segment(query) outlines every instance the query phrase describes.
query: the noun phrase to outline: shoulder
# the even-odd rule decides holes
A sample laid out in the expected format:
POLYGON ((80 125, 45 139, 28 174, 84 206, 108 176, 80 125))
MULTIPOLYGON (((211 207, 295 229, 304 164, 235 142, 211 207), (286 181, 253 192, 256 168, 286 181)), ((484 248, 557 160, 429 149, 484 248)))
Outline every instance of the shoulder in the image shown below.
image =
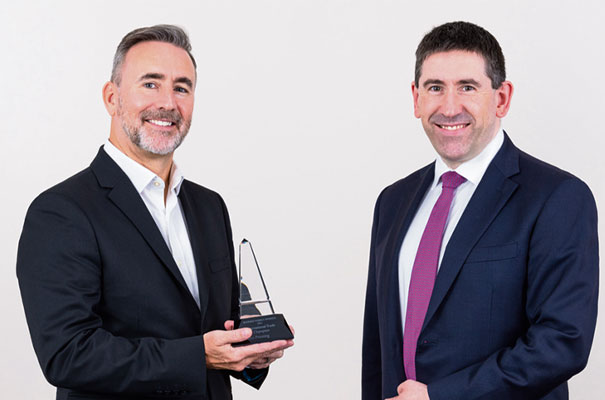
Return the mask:
POLYGON ((213 190, 193 182, 186 179, 182 182, 181 191, 188 196, 194 198, 199 201, 203 201, 206 200, 212 202, 224 204, 224 202, 220 194, 213 190))
POLYGON ((201 215, 206 215, 207 218, 221 216, 227 220, 229 219, 227 207, 222 197, 215 191, 185 179, 182 184, 179 196, 181 203, 191 210, 201 215))
POLYGON ((89 243, 94 243, 94 228, 90 218, 90 208, 92 193, 90 181, 94 180, 88 168, 54 186, 44 191, 33 200, 26 213, 19 246, 20 251, 19 260, 24 259, 26 253, 32 251, 42 254, 57 252, 69 244, 74 248, 83 249, 89 247, 89 243))
POLYGON ((519 174, 510 178, 527 191, 532 193, 536 196, 550 198, 557 198, 573 200, 582 200, 594 203, 594 198, 590 189, 585 182, 571 173, 539 159, 519 150, 519 174))
POLYGON ((414 195, 423 185, 427 179, 432 180, 434 172, 434 162, 421 168, 416 171, 384 188, 380 194, 377 203, 382 203, 383 205, 387 205, 393 202, 400 202, 402 198, 405 198, 414 195))
POLYGON ((191 193, 198 196, 213 197, 220 197, 220 195, 215 191, 206 187, 186 179, 182 182, 182 188, 191 193))
POLYGON ((91 201, 95 196, 99 189, 96 179, 90 168, 88 167, 83 170, 59 183, 47 189, 35 198, 30 206, 30 210, 37 207, 57 207, 61 204, 67 206, 71 204, 73 206, 83 205, 91 201))

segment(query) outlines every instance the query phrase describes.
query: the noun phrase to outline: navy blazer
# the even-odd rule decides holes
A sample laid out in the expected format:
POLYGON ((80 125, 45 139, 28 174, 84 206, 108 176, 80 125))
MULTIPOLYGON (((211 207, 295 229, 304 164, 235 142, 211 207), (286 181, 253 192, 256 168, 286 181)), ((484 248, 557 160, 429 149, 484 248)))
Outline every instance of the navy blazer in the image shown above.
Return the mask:
MULTIPOLYGON (((18 250, 17 271, 25 311, 34 347, 44 374, 49 382, 58 387, 56 399, 145 399, 149 398, 188 399, 232 399, 229 372, 206 369, 203 334, 211 330, 224 329, 223 322, 237 316, 238 292, 230 224, 225 204, 218 194, 188 181, 183 181, 179 195, 196 263, 201 307, 197 306, 162 236, 146 206, 129 179, 102 148, 90 167, 43 193, 34 201, 28 210, 18 250)), ((266 375, 266 369, 245 374, 250 384, 258 388, 266 375)), ((244 374, 232 372, 235 377, 244 378, 244 374)))
MULTIPOLYGON (((506 135, 504 143, 488 168, 457 225, 446 248, 417 345, 416 363, 417 380, 427 384, 430 400, 568 399, 567 380, 585 367, 593 338, 597 314, 598 266, 597 215, 594 199, 588 187, 576 177, 521 152, 506 135)), ((406 380, 403 364, 403 340, 398 281, 398 259, 403 238, 434 176, 434 162, 383 190, 377 201, 374 214, 364 322, 362 376, 362 399, 377 400, 397 395, 397 386, 406 380)))

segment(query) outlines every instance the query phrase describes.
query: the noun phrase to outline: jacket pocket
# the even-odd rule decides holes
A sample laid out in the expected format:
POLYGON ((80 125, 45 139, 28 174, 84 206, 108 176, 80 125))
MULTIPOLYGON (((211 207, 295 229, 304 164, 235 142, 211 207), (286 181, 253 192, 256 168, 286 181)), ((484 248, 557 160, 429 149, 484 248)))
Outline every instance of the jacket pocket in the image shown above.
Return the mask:
POLYGON ((503 245, 484 247, 480 247, 474 248, 467 258, 466 262, 469 263, 504 260, 514 258, 518 255, 518 250, 517 241, 512 243, 503 245))

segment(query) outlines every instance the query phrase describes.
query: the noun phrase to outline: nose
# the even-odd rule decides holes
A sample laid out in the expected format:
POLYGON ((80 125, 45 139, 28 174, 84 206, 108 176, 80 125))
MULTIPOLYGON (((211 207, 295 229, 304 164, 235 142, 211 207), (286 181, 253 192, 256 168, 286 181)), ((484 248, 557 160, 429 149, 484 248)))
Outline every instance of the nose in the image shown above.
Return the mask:
POLYGON ((175 92, 169 87, 163 87, 158 93, 155 103, 156 107, 159 109, 172 110, 176 108, 176 103, 175 92))
POLYGON ((455 90, 447 90, 443 97, 443 100, 441 113, 444 115, 449 117, 457 115, 462 111, 461 103, 458 94, 455 90))

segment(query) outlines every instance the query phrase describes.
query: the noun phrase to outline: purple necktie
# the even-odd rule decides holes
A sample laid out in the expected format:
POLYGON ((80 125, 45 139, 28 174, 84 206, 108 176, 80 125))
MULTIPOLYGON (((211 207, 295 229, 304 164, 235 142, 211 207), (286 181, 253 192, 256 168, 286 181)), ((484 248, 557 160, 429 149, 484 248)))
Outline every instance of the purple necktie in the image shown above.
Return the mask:
POLYGON ((408 379, 416 380, 416 374, 415 357, 418 339, 425 318, 435 281, 444 229, 456 188, 467 180, 455 172, 451 171, 445 173, 441 176, 442 186, 442 192, 432 210, 420 242, 414 263, 410 282, 406 314, 404 336, 404 352, 403 350, 405 372, 408 379))

